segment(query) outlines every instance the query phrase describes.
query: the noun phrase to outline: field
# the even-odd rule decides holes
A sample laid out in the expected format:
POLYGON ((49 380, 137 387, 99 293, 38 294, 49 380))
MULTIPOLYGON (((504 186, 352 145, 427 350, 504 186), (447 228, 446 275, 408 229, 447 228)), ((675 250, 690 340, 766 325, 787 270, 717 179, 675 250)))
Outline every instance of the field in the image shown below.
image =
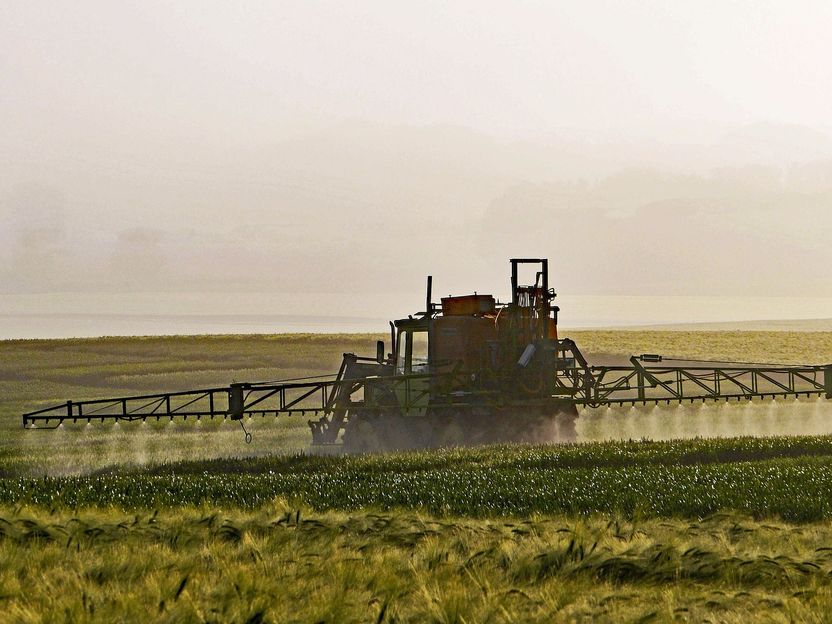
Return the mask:
POLYGON ((509 519, 436 518, 409 512, 321 513, 272 503, 255 512, 210 508, 187 508, 135 514, 112 510, 65 512, 3 510, 0 579, 4 593, 3 619, 12 621, 323 622, 393 622, 668 621, 676 619, 695 621, 823 621, 831 606, 832 530, 827 522, 796 525, 775 521, 758 522, 733 513, 698 520, 552 516, 509 519))
MULTIPOLYGON (((579 418, 580 444, 531 447, 492 447, 356 457, 308 454, 308 431, 302 418, 251 422, 254 443, 246 445, 239 427, 228 423, 67 428, 51 432, 20 431, 19 415, 25 408, 82 398, 321 374, 336 369, 343 351, 372 352, 375 335, 288 335, 0 342, 0 589, 0 621, 169 621, 262 622, 421 621, 452 622, 740 620, 823 621, 832 606, 832 436, 831 412, 823 401, 586 411, 579 418), (767 437, 694 438, 765 433, 767 437)), ((695 358, 805 363, 832 362, 832 334, 804 332, 631 332, 572 332, 583 351, 601 357, 647 352, 695 358)))

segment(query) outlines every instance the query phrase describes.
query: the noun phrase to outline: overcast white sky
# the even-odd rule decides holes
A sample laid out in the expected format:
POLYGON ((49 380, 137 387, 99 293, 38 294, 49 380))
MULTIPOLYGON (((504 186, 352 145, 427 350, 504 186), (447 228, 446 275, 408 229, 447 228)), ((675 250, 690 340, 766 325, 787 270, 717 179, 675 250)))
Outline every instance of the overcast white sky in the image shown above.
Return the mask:
POLYGON ((832 244, 832 4, 825 2, 597 2, 127 2, 107 1, 51 2, 4 0, 0 10, 0 292, 157 290, 402 291, 421 289, 424 274, 443 276, 449 291, 502 289, 508 256, 549 256, 558 289, 597 294, 769 294, 832 295, 832 244))

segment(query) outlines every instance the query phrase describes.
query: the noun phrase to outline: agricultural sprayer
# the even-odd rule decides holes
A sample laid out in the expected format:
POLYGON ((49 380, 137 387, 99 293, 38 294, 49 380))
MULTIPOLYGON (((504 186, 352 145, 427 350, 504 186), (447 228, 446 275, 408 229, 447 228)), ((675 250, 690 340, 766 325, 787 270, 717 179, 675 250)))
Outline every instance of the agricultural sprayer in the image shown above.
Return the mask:
POLYGON ((24 428, 54 428, 65 422, 105 422, 172 419, 227 418, 243 422, 246 417, 308 414, 313 446, 341 444, 350 451, 507 442, 574 439, 578 408, 607 406, 810 396, 832 397, 832 365, 804 366, 677 360, 651 354, 632 356, 625 365, 591 365, 571 339, 558 337, 558 307, 553 304, 555 292, 550 288, 547 259, 511 259, 511 299, 503 304, 490 295, 476 294, 442 298, 440 304, 433 303, 429 276, 424 311, 390 323, 391 351, 379 340, 374 358, 345 353, 339 371, 331 377, 273 382, 234 383, 224 387, 68 402, 23 414, 24 428), (532 284, 520 284, 520 273, 531 268, 532 284))

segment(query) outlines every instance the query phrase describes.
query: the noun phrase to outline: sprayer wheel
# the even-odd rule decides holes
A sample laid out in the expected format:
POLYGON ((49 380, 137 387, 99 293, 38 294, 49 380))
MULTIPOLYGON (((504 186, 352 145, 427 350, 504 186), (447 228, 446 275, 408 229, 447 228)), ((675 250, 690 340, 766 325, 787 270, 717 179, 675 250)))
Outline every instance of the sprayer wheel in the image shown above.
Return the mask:
POLYGON ((458 411, 449 409, 439 409, 431 413, 432 434, 431 438, 432 446, 441 447, 454 447, 466 445, 466 436, 465 425, 461 415, 458 411))
POLYGON ((487 429, 483 434, 487 443, 521 443, 540 444, 576 441, 577 437, 575 422, 578 416, 577 408, 573 405, 558 406, 554 411, 537 408, 500 408, 491 415, 487 429))
POLYGON ((576 441, 577 437, 575 424, 578 416, 577 408, 571 404, 565 404, 552 410, 530 407, 476 408, 452 410, 432 410, 423 415, 406 416, 399 413, 383 412, 379 413, 357 412, 348 421, 343 436, 343 449, 349 453, 405 450, 438 447, 473 446, 488 444, 520 443, 539 444, 576 441))
POLYGON ((363 453, 379 450, 380 446, 380 442, 377 429, 378 425, 376 415, 361 412, 352 415, 346 425, 342 437, 343 449, 349 453, 363 453))

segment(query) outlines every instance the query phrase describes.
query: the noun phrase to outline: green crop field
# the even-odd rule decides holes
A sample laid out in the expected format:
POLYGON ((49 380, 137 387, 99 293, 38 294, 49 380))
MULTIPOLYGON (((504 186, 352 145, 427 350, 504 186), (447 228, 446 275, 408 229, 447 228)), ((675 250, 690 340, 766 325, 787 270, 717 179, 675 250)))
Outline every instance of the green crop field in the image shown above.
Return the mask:
MULTIPOLYGON (((246 446, 239 425, 219 422, 104 426, 71 425, 55 431, 22 431, 18 415, 25 409, 76 399, 323 374, 336 370, 343 352, 373 353, 376 335, 285 335, 0 342, 0 621, 334 622, 721 621, 824 621, 832 607, 832 415, 832 406, 822 400, 583 411, 578 421, 579 444, 517 447, 501 446, 353 457, 310 453, 304 418, 252 421, 253 444, 246 446)), ((601 356, 656 352, 680 357, 803 363, 832 363, 830 332, 572 332, 585 353, 601 356)))

